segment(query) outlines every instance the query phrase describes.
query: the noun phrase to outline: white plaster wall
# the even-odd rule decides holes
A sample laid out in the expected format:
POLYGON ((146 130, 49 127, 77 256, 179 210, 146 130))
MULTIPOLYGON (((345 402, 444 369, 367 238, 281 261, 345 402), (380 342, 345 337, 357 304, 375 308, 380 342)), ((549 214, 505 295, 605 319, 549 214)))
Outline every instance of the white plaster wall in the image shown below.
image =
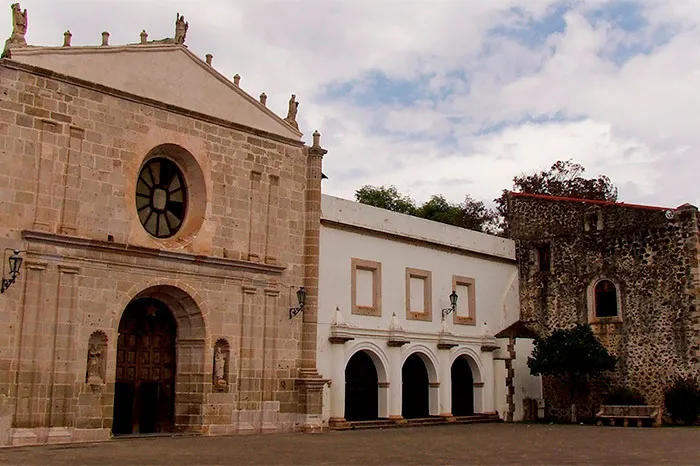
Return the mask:
MULTIPOLYGON (((543 399, 541 377, 532 376, 527 365, 527 359, 531 354, 534 347, 534 341, 527 339, 516 339, 516 343, 515 347, 516 353, 516 358, 513 362, 514 372, 514 376, 515 394, 514 398, 515 404, 514 421, 519 421, 523 420, 524 413, 523 408, 523 399, 528 398, 537 399, 540 404, 543 399)), ((540 418, 543 414, 544 413, 540 413, 540 418)))
MULTIPOLYGON (((404 360, 414 351, 421 351, 433 361, 435 377, 440 386, 431 392, 431 414, 447 413, 451 410, 450 375, 451 364, 460 353, 470 356, 478 368, 478 374, 473 370, 475 381, 483 381, 483 388, 474 388, 480 394, 474 408, 483 412, 496 411, 496 395, 493 353, 482 351, 482 335, 486 322, 491 335, 501 330, 501 323, 511 315, 518 316, 517 283, 517 269, 514 259, 514 245, 512 241, 395 213, 328 196, 322 196, 322 216, 326 221, 322 223, 320 245, 319 321, 318 334, 318 366, 323 375, 332 379, 329 402, 323 411, 330 417, 342 417, 344 402, 341 392, 344 387, 344 367, 354 352, 363 349, 374 351, 385 366, 386 380, 389 384, 386 402, 388 415, 401 415, 401 368, 404 360), (374 317, 351 314, 351 258, 382 262, 382 317, 374 317), (441 329, 441 309, 448 307, 453 275, 475 278, 476 312, 476 326, 454 325, 450 315, 446 320, 446 327, 461 343, 450 350, 437 350, 438 335, 441 329), (405 271, 407 267, 432 271, 432 322, 406 320, 405 271), (328 340, 337 307, 342 318, 356 335, 354 340, 341 344, 331 344, 328 340), (399 348, 388 348, 386 341, 391 317, 394 313, 412 343, 399 348), (450 246, 451 250, 437 249, 436 245, 450 246)), ((505 340, 497 342, 505 349, 505 340)))

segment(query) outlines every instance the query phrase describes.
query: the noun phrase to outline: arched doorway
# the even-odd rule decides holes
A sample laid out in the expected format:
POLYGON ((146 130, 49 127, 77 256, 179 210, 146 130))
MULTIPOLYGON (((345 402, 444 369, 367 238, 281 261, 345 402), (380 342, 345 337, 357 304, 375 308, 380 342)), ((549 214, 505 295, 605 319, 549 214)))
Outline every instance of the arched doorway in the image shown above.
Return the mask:
POLYGON ((143 298, 132 301, 126 308, 120 321, 117 348, 117 362, 115 382, 114 412, 112 432, 116 434, 171 432, 174 426, 175 382, 176 359, 175 346, 177 331, 177 324, 171 311, 162 301, 151 298, 143 298))
POLYGON ((474 414, 474 380, 470 365, 465 356, 460 356, 456 358, 451 367, 451 384, 452 406, 452 414, 455 416, 465 416, 474 414))
POLYGON ((379 396, 378 381, 378 377, 375 365, 372 359, 368 353, 364 351, 359 351, 352 356, 348 362, 345 371, 345 414, 344 416, 347 421, 355 421, 372 420, 378 418, 378 400, 379 396))
POLYGON ((407 358, 402 367, 402 416, 405 418, 423 418, 429 416, 429 378, 427 369, 425 364, 418 354, 414 353, 407 358))

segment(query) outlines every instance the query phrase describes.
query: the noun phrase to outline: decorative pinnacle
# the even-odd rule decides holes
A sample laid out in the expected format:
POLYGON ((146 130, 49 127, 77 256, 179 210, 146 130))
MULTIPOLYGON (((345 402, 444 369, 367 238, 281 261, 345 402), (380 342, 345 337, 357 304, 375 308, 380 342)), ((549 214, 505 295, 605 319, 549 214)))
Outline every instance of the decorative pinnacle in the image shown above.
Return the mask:
POLYGON ((102 46, 108 46, 109 44, 109 36, 110 36, 109 32, 105 32, 107 31, 103 32, 102 33, 102 46))
POLYGON ((140 43, 143 44, 147 44, 148 34, 145 30, 142 30, 142 31, 140 34, 140 43))
POLYGON ((267 96, 264 92, 260 94, 260 102, 265 106, 266 106, 267 96))
POLYGON ((239 86, 241 77, 240 76, 239 74, 235 74, 233 78, 233 81, 236 86, 239 86))
POLYGON ((321 134, 317 131, 319 130, 315 130, 312 136, 313 136, 313 147, 320 147, 320 138, 321 134))
POLYGON ((206 54, 205 59, 206 57, 206 64, 211 66, 212 65, 213 55, 211 54, 206 54))
POLYGON ((68 29, 64 34, 64 41, 63 46, 65 47, 69 47, 71 46, 71 42, 72 34, 68 29))

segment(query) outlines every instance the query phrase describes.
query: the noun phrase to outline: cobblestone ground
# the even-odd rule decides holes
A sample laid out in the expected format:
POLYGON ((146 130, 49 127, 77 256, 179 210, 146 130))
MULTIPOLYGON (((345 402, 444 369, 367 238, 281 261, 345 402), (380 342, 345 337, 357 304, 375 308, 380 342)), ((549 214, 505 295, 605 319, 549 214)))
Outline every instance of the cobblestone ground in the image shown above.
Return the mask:
POLYGON ((123 439, 94 444, 13 448, 0 450, 0 464, 80 465, 84 464, 109 465, 116 464, 141 465, 150 464, 169 465, 220 464, 243 465, 304 464, 352 464, 356 465, 427 464, 612 464, 620 465, 637 464, 700 464, 700 428, 638 428, 504 424, 485 424, 336 432, 317 434, 290 434, 226 437, 188 437, 123 439))

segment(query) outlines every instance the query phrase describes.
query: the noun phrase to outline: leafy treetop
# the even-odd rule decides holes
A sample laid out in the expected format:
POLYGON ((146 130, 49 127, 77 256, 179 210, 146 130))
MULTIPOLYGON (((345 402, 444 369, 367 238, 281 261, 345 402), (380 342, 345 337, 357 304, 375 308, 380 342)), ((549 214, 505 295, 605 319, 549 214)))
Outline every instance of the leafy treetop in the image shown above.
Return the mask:
POLYGON ((477 231, 486 232, 492 232, 495 227, 496 212, 486 207, 482 201, 478 201, 467 195, 462 204, 450 203, 443 195, 434 195, 427 201, 418 207, 410 197, 402 194, 393 186, 387 187, 383 186, 377 187, 366 185, 356 191, 355 197, 358 202, 389 210, 477 231))

